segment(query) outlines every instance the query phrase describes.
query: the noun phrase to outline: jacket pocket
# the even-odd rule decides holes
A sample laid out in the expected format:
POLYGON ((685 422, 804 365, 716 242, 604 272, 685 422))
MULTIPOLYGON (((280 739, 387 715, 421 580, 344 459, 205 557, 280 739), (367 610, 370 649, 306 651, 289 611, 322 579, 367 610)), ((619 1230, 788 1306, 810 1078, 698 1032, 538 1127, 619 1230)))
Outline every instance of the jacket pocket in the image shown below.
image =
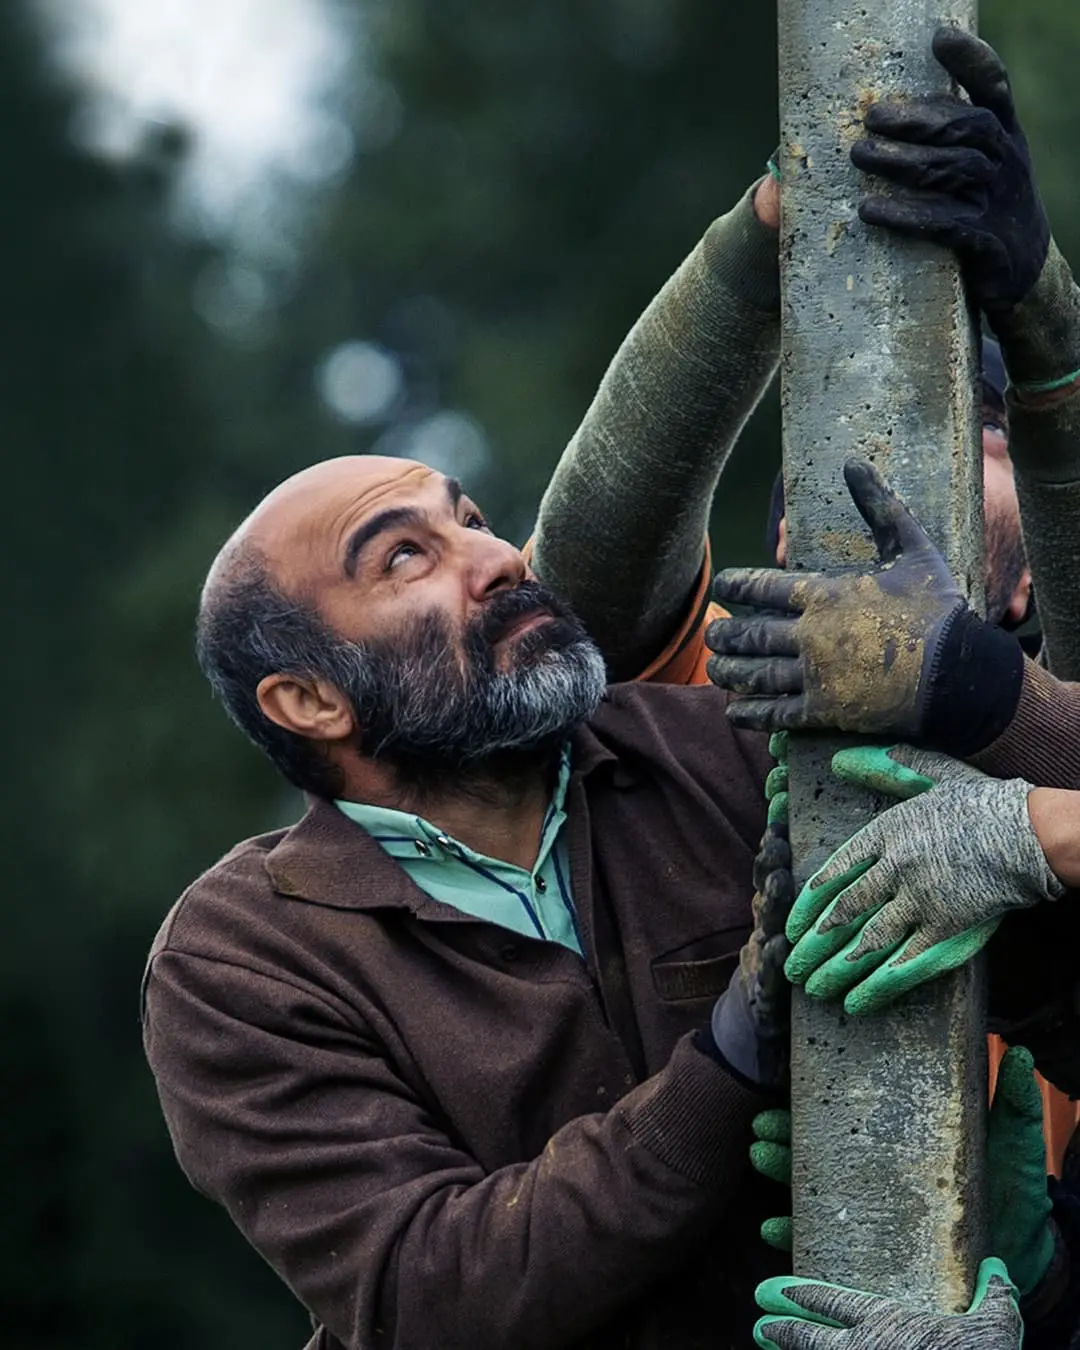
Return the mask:
POLYGON ((660 999, 673 1002, 719 996, 725 990, 736 967, 740 949, 749 933, 744 927, 719 931, 657 957, 651 962, 654 987, 660 999))

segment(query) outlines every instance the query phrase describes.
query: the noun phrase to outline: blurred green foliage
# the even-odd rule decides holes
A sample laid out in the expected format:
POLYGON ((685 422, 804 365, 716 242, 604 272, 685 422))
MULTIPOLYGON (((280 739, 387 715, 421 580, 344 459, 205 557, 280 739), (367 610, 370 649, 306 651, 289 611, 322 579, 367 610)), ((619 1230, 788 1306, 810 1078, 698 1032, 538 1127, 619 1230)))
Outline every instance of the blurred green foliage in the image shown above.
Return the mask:
MULTIPOLYGON (((307 1338, 306 1318, 220 1213, 189 1189, 174 1163, 141 1054, 136 996, 144 955, 163 915, 184 884, 238 838, 291 818, 298 805, 211 704, 190 652, 197 587, 219 542, 266 488, 312 459, 369 447, 387 428, 360 430, 334 420, 319 402, 313 372, 336 345, 359 337, 395 352, 408 378, 404 421, 445 407, 466 410, 487 432, 491 458, 469 484, 507 534, 525 537, 543 485, 623 332, 706 226, 757 176, 776 139, 773 14, 768 6, 725 6, 698 0, 529 0, 511 7, 478 0, 381 0, 364 5, 379 70, 401 99, 402 125, 386 145, 368 147, 324 203, 295 284, 254 333, 228 335, 197 317, 192 295, 227 259, 171 228, 167 195, 184 152, 183 131, 161 134, 136 161, 117 167, 85 158, 67 136, 74 97, 47 77, 39 40, 16 0, 0 9, 0 305, 0 438, 8 470, 4 527, 8 806, 0 818, 7 877, 8 940, 0 945, 0 1156, 6 1165, 0 1219, 0 1344, 46 1350, 290 1349, 307 1338)), ((985 0, 984 30, 1009 60, 1061 244, 1080 255, 1080 213, 1070 177, 1080 112, 1074 89, 1080 8, 1053 0, 985 0)), ((760 523, 779 452, 776 408, 770 399, 755 418, 732 464, 713 525, 716 562, 763 560, 760 523)))

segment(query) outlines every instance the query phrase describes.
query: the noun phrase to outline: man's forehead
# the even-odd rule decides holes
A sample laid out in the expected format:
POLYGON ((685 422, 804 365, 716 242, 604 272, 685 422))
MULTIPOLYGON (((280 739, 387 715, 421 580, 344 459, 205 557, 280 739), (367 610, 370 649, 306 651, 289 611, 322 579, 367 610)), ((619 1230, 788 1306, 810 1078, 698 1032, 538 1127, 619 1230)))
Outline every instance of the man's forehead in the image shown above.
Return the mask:
POLYGON ((428 497, 446 494, 450 481, 442 474, 414 460, 377 456, 349 456, 321 462, 304 470, 277 486, 259 505, 239 529, 237 538, 255 544, 281 582, 299 582, 302 574, 337 567, 351 533, 369 519, 386 510, 425 502, 428 497))
POLYGON ((365 516, 384 509, 392 499, 395 503, 446 481, 443 475, 416 461, 382 456, 350 456, 322 462, 302 471, 279 485, 262 501, 242 528, 263 547, 292 538, 298 540, 312 531, 324 539, 346 520, 359 523, 365 516))
POLYGON ((267 495, 252 514, 252 524, 271 519, 278 520, 301 517, 312 510, 331 509, 347 502, 363 510, 367 501, 407 486, 418 486, 429 479, 442 477, 433 470, 414 460, 381 456, 356 455, 326 460, 302 470, 277 486, 267 495))

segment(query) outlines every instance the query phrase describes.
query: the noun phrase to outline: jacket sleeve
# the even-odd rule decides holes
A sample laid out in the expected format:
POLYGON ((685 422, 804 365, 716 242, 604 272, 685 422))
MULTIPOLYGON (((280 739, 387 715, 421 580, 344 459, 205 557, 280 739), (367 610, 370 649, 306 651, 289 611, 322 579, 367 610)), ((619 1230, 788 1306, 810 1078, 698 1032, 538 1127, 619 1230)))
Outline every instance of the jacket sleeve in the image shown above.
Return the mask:
POLYGON ((606 1112, 574 1119, 553 1135, 539 1158, 488 1171, 465 1152, 431 1103, 423 1101, 356 1016, 323 999, 320 990, 167 947, 153 958, 145 991, 145 1044, 179 1162, 195 1187, 224 1205, 237 1225, 303 1303, 350 1350, 379 1344, 399 1350, 475 1350, 476 1346, 547 1350, 576 1343, 638 1297, 645 1286, 672 1270, 720 1215, 747 1166, 751 1118, 762 1103, 684 1037, 666 1067, 606 1112))
POLYGON ((702 552, 714 490, 733 445, 773 375, 778 360, 780 327, 777 234, 756 219, 750 190, 731 212, 717 220, 644 312, 616 354, 583 421, 562 456, 543 499, 536 528, 533 559, 538 576, 568 598, 605 654, 613 681, 632 678, 651 663, 683 619, 702 566, 702 552))

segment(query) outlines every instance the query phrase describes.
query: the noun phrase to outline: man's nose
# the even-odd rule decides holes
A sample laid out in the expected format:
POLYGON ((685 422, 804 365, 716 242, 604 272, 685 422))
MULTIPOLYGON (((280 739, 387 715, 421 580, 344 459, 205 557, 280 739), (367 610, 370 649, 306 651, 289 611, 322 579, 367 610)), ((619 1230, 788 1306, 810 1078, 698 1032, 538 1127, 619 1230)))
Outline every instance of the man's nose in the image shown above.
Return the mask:
POLYGON ((515 588, 527 578, 527 567, 524 557, 520 551, 507 541, 486 533, 474 532, 468 573, 470 590, 473 600, 484 600, 500 590, 515 588))

